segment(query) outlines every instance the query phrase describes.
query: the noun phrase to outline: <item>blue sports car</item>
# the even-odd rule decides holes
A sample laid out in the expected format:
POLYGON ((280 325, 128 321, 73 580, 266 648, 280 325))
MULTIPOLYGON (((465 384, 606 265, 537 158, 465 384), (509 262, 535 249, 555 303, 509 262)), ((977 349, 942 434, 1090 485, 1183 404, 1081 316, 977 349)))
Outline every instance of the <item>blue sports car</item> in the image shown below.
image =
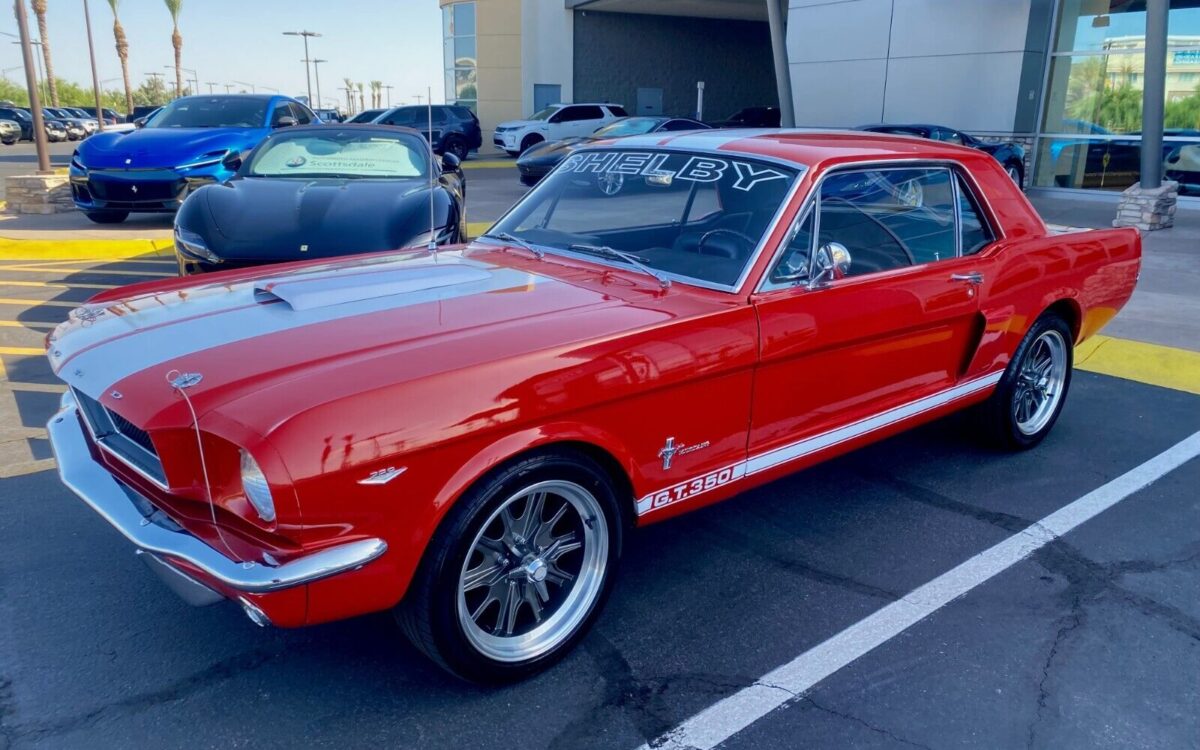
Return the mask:
POLYGON ((125 220, 131 212, 175 212, 189 193, 202 185, 224 182, 235 174, 244 156, 276 128, 321 122, 306 105, 283 95, 235 95, 181 97, 162 108, 140 128, 131 132, 101 132, 81 143, 71 159, 69 173, 74 204, 96 223, 117 223, 125 220))

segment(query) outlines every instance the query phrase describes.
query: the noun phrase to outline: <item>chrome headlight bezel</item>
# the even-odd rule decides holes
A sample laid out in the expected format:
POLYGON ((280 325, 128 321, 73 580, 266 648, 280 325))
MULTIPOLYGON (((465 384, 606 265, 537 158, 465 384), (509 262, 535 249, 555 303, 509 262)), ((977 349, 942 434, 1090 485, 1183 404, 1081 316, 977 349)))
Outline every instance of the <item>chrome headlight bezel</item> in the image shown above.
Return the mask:
POLYGON ((253 507, 261 520, 268 523, 276 521, 276 513, 273 498, 265 475, 248 451, 240 449, 240 475, 244 495, 253 507))
POLYGON ((188 258, 193 260, 211 263, 222 263, 224 259, 212 252, 208 247, 203 237, 196 233, 182 227, 177 223, 174 228, 174 241, 177 251, 188 258))

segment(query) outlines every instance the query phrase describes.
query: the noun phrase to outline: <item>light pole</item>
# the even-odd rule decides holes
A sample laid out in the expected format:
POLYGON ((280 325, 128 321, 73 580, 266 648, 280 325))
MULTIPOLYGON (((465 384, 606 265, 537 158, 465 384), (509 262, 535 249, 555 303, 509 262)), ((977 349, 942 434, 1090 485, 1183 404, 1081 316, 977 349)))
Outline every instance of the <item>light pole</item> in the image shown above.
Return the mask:
POLYGON ((213 87, 220 84, 217 82, 206 82, 207 87, 208 85, 210 95, 214 94, 213 87))
POLYGON ((15 0, 14 4, 28 92, 33 123, 33 137, 38 159, 38 174, 52 174, 48 156, 48 151, 44 123, 34 70, 32 47, 29 37, 26 12, 24 0, 15 0))
POLYGON ((390 85, 386 85, 382 87, 387 91, 387 105, 390 109, 391 105, 391 92, 394 86, 390 85))
POLYGON ((100 88, 95 58, 93 40, 91 28, 88 0, 83 0, 83 6, 87 36, 90 62, 93 85, 98 126, 98 130, 103 131, 105 128, 105 121, 102 110, 100 88))
POLYGON ((323 36, 319 33, 306 30, 300 31, 291 31, 283 32, 284 35, 295 36, 299 36, 303 38, 304 42, 306 77, 308 99, 311 104, 312 98, 312 85, 308 62, 309 57, 308 40, 311 37, 318 37, 323 36))
POLYGON ((227 94, 231 93, 232 85, 233 84, 225 83, 227 84, 223 84, 225 89, 226 93, 227 94))
MULTIPOLYGON (((313 59, 310 61, 306 60, 306 65, 308 61, 312 63, 316 84, 316 108, 320 108, 322 106, 321 97, 321 92, 319 72, 319 64, 329 61, 325 59, 313 59)), ((309 107, 312 107, 312 100, 310 99, 309 107)))
MULTIPOLYGON (((39 89, 43 96, 46 96, 45 89, 46 84, 45 79, 45 74, 42 59, 42 55, 36 55, 37 68, 37 80, 35 84, 39 89)), ((40 47, 42 44, 40 40, 31 40, 27 42, 32 46, 40 47)), ((13 44, 22 45, 23 41, 15 41, 13 44)), ((5 31, 5 35, 14 36, 5 31)))
MULTIPOLYGON (((183 67, 179 67, 180 70, 191 74, 191 80, 194 86, 194 93, 199 94, 199 88, 198 73, 195 69, 190 69, 183 67)), ((163 66, 165 68, 173 70, 175 66, 169 64, 163 66)))
POLYGON ((256 85, 252 83, 245 82, 239 81, 233 81, 233 83, 238 84, 243 86, 247 86, 251 89, 251 93, 256 93, 256 85))

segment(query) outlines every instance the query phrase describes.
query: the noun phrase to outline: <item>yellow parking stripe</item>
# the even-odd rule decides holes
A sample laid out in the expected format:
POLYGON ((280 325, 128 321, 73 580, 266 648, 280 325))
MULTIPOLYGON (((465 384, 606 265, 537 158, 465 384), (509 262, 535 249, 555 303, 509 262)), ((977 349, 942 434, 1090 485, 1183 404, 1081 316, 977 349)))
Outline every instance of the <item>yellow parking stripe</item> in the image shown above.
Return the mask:
POLYGON ((42 287, 43 288, 65 288, 94 289, 101 290, 117 288, 118 285, 106 284, 78 283, 70 283, 58 281, 23 281, 0 279, 0 286, 42 287))
POLYGON ((5 298, 0 298, 0 304, 22 305, 29 307, 34 307, 43 306, 73 308, 79 307, 82 303, 76 302, 69 302, 53 300, 49 301, 33 299, 5 298))
POLYGON ((27 328, 37 330, 51 330, 57 326, 57 323, 34 321, 28 322, 4 320, 0 320, 0 327, 15 328, 27 328))
MULTIPOLYGON (((107 263, 125 265, 142 265, 175 266, 176 262, 173 256, 157 258, 135 258, 114 260, 110 259, 82 258, 51 260, 34 259, 34 258, 21 259, 17 262, 22 266, 44 266, 51 267, 76 264, 90 260, 99 263, 107 263)), ((0 271, 7 267, 0 264, 0 271)))
POLYGON ((478 237, 486 231, 492 224, 492 222, 468 222, 467 229, 469 237, 474 238, 478 237))
POLYGON ((12 355, 35 356, 44 354, 45 350, 41 348, 29 347, 10 347, 0 346, 0 355, 12 355))
POLYGON ((0 272, 37 273, 41 274, 58 273, 78 273, 109 276, 128 276, 165 278, 174 277, 179 274, 157 272, 101 269, 91 268, 41 268, 30 265, 13 265, 11 266, 0 266, 0 272))
POLYGON ((23 260, 46 259, 123 259, 152 254, 165 255, 171 252, 173 241, 170 236, 151 239, 78 239, 66 240, 16 239, 0 237, 0 259, 19 259, 23 260))
POLYGON ((480 161, 470 160, 463 162, 461 166, 464 170, 479 169, 506 168, 514 168, 516 165, 516 159, 508 160, 486 160, 480 161))
POLYGON ((66 391, 66 386, 62 384, 55 384, 24 382, 0 382, 0 390, 7 390, 20 392, 61 393, 66 391))
POLYGON ((1200 352, 1104 336, 1095 336, 1076 348, 1076 368, 1083 370, 1173 389, 1200 395, 1200 352))

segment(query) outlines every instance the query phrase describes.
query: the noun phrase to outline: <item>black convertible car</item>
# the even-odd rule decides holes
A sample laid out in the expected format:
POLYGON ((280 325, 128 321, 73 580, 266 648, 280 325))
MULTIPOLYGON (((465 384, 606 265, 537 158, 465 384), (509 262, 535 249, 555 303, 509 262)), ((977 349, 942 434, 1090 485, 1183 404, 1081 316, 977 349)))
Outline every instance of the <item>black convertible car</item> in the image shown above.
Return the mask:
POLYGON ((1019 187, 1024 187, 1024 147, 1014 143, 985 143, 964 132, 944 126, 924 124, 875 124, 862 126, 860 130, 913 136, 963 145, 989 153, 1002 164, 1009 175, 1019 187))
POLYGON ((517 160, 520 181, 526 185, 534 185, 576 149, 598 140, 660 132, 708 129, 712 126, 688 118, 657 116, 634 116, 616 119, 598 128, 590 136, 569 138, 556 141, 540 143, 526 150, 517 160))
POLYGON ((338 256, 427 244, 431 237, 439 246, 466 240, 465 181, 457 158, 449 153, 436 160, 424 138, 414 130, 390 126, 333 124, 291 127, 273 133, 251 152, 228 182, 201 187, 186 198, 175 219, 175 249, 181 275, 268 263, 338 256), (431 183, 434 219, 431 223, 431 183))

